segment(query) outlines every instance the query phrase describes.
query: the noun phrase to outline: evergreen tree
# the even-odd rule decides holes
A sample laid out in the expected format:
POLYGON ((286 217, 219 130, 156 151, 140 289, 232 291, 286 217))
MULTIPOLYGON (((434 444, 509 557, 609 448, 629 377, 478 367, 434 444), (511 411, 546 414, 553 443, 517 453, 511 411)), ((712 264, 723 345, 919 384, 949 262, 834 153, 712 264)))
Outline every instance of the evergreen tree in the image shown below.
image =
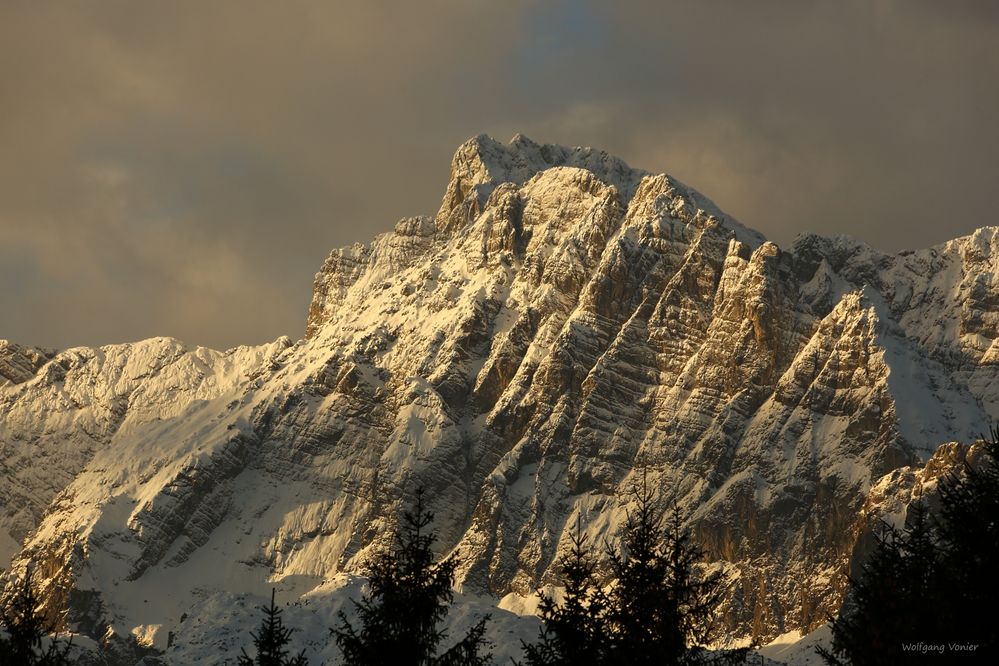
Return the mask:
POLYGON ((0 610, 0 664, 23 666, 61 666, 69 664, 70 643, 57 640, 56 622, 46 619, 42 611, 42 601, 38 595, 32 582, 32 571, 29 564, 25 573, 7 607, 0 610))
POLYGON ((419 489, 414 510, 405 512, 402 526, 396 531, 394 547, 377 552, 368 565, 370 593, 355 605, 361 625, 357 630, 342 611, 339 626, 331 630, 348 666, 363 666, 381 664, 412 664, 416 666, 476 666, 491 663, 491 654, 479 654, 488 644, 483 635, 488 615, 470 629, 462 640, 441 655, 437 655, 438 646, 446 639, 446 632, 440 627, 454 598, 452 588, 459 559, 453 554, 436 563, 432 548, 436 535, 428 529, 433 520, 433 514, 424 509, 423 492, 419 489))
POLYGON ((942 638, 936 622, 937 612, 933 610, 938 588, 939 554, 925 506, 921 502, 913 505, 908 524, 901 531, 883 522, 876 549, 863 566, 862 575, 857 579, 851 578, 849 596, 839 617, 832 622, 832 649, 818 648, 819 653, 830 665, 852 664, 856 665, 896 663, 904 658, 903 644, 932 643, 942 638))
POLYGON ((720 568, 710 573, 705 572, 701 564, 706 558, 706 553, 693 542, 690 532, 683 527, 683 518, 678 503, 674 501, 666 520, 666 548, 669 577, 667 581, 672 607, 676 609, 677 631, 687 651, 685 661, 690 664, 700 661, 699 650, 714 638, 717 630, 716 618, 718 609, 724 595, 724 588, 728 580, 726 575, 720 568))
POLYGON ((281 616, 282 610, 275 605, 275 590, 272 588, 272 596, 269 606, 261 606, 260 610, 264 613, 264 618, 257 633, 251 633, 256 651, 256 658, 251 658, 244 649, 238 661, 239 666, 307 666, 304 650, 294 657, 289 656, 287 647, 294 629, 285 627, 281 616))
POLYGON ((989 609, 999 593, 999 433, 990 428, 990 438, 984 441, 983 460, 975 467, 966 462, 961 472, 950 473, 940 484, 940 509, 935 521, 921 501, 911 506, 904 530, 884 526, 876 548, 863 567, 861 577, 850 580, 850 588, 839 617, 831 621, 832 648, 818 650, 827 663, 837 665, 889 664, 908 661, 915 657, 912 645, 976 644, 976 650, 961 655, 962 661, 994 659, 999 645, 999 631, 989 609))
POLYGON ((571 547, 569 552, 560 558, 556 569, 565 586, 564 599, 560 605, 553 597, 539 592, 542 627, 537 644, 523 644, 527 666, 570 666, 580 664, 598 665, 608 663, 607 599, 596 583, 594 572, 597 563, 587 543, 587 539, 577 519, 576 531, 570 535, 571 547))
POLYGON ((990 427, 988 438, 983 437, 983 455, 980 464, 973 466, 965 462, 962 475, 952 474, 940 485, 941 503, 938 530, 942 561, 939 587, 943 588, 941 615, 953 619, 947 633, 951 641, 978 644, 977 653, 995 656, 999 651, 999 628, 991 611, 999 597, 999 430, 990 427))
POLYGON ((615 659, 621 663, 642 664, 677 664, 682 655, 684 646, 678 630, 678 619, 675 597, 669 587, 668 557, 666 547, 665 515, 655 504, 653 494, 648 489, 644 474, 641 489, 633 489, 635 507, 628 514, 620 535, 620 550, 608 549, 610 564, 616 582, 610 593, 610 618, 612 629, 612 648, 615 659))
MULTIPOLYGON (((710 659, 703 647, 714 634, 716 614, 726 579, 723 572, 705 573, 699 564, 704 558, 704 552, 694 544, 688 531, 683 528, 683 517, 675 500, 667 516, 657 505, 657 495, 648 488, 647 477, 644 473, 641 486, 633 489, 634 508, 629 513, 622 529, 620 550, 608 548, 609 563, 616 582, 610 593, 608 615, 610 625, 611 655, 613 663, 670 665, 701 663, 710 659)), ((727 661, 740 661, 747 655, 743 649, 722 656, 727 661)))

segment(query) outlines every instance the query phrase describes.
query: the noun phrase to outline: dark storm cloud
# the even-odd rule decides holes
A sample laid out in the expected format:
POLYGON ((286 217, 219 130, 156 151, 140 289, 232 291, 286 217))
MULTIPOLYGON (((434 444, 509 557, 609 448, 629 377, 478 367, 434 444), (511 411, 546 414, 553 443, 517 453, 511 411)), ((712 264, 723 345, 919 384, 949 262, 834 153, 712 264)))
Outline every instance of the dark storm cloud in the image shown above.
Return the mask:
POLYGON ((57 346, 111 342, 162 334, 220 347, 301 333, 313 274, 331 247, 369 239, 403 215, 434 212, 443 190, 451 151, 466 137, 485 131, 505 140, 520 130, 536 140, 602 147, 643 168, 668 171, 714 198, 726 211, 785 245, 803 230, 855 234, 884 249, 929 245, 996 221, 991 197, 999 172, 999 13, 992 2, 628 2, 496 2, 428 2, 3 3, 0 14, 0 337, 57 346))

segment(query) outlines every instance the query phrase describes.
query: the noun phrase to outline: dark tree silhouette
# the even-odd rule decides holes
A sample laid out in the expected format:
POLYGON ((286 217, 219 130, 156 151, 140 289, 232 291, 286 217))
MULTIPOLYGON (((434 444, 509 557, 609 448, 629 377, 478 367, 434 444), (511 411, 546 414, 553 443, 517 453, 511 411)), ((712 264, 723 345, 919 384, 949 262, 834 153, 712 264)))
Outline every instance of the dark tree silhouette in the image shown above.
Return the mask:
POLYGON ((990 426, 989 437, 983 437, 983 454, 980 464, 973 466, 966 461, 963 467, 963 475, 951 474, 940 486, 941 502, 938 530, 942 561, 939 588, 943 593, 940 601, 945 609, 936 615, 952 620, 946 631, 949 641, 977 644, 979 655, 996 656, 999 651, 999 625, 995 620, 993 609, 999 597, 999 430, 990 426))
POLYGON ((244 649, 238 660, 239 666, 307 666, 307 661, 303 650, 295 656, 289 656, 288 646, 294 629, 285 627, 281 616, 282 610, 275 605, 275 590, 272 588, 272 596, 269 606, 259 606, 264 615, 258 632, 251 634, 256 651, 256 658, 251 658, 244 649))
POLYGON ((614 664, 695 664, 720 659, 730 662, 744 661, 747 651, 733 651, 720 655, 710 655, 704 648, 716 630, 715 619, 727 579, 722 571, 707 573, 701 565, 704 555, 683 526, 683 516, 675 500, 668 515, 657 506, 657 494, 648 488, 647 477, 644 473, 641 484, 633 489, 633 506, 621 531, 619 549, 608 548, 609 565, 616 582, 610 593, 608 615, 610 623, 611 659, 614 664))
POLYGON ((402 526, 396 531, 394 547, 377 552, 368 564, 369 592, 360 602, 354 602, 360 622, 360 629, 356 629, 341 610, 339 627, 331 629, 347 665, 408 664, 419 666, 475 666, 491 663, 491 654, 479 654, 489 646, 483 635, 488 615, 470 629, 462 640, 442 654, 437 656, 438 647, 446 638, 446 632, 439 626, 446 616, 453 599, 452 589, 458 558, 454 553, 436 563, 432 548, 436 536, 429 528, 434 515, 425 509, 422 489, 418 489, 414 509, 404 513, 402 526))
POLYGON ((576 531, 570 535, 571 548, 558 562, 557 571, 565 586, 563 603, 557 603, 553 597, 540 592, 540 616, 543 623, 538 642, 534 644, 523 644, 527 666, 567 666, 581 664, 598 665, 608 663, 607 599, 596 582, 594 573, 597 562, 577 519, 576 531))
POLYGON ((17 590, 7 606, 0 610, 0 664, 23 666, 61 666, 70 663, 68 655, 71 648, 71 643, 58 640, 56 623, 46 618, 41 609, 42 601, 38 595, 32 582, 32 570, 29 564, 22 580, 18 582, 17 590))
POLYGON ((903 529, 899 530, 886 523, 882 523, 877 546, 863 566, 862 575, 856 579, 851 578, 849 596, 839 617, 832 624, 832 649, 816 648, 828 664, 873 664, 896 663, 904 658, 903 645, 920 642, 931 643, 939 637, 932 609, 939 561, 937 549, 924 504, 913 504, 911 518, 903 529))
POLYGON ((860 577, 850 579, 850 586, 839 617, 831 620, 832 647, 817 649, 827 663, 835 665, 855 665, 897 663, 917 658, 919 645, 974 645, 975 650, 959 654, 961 661, 994 660, 999 642, 999 630, 990 610, 999 594, 999 433, 990 428, 990 438, 984 439, 982 463, 974 467, 966 461, 961 470, 950 474, 940 482, 940 508, 937 516, 931 516, 922 500, 911 506, 902 531, 883 524, 876 548, 865 563, 860 577))

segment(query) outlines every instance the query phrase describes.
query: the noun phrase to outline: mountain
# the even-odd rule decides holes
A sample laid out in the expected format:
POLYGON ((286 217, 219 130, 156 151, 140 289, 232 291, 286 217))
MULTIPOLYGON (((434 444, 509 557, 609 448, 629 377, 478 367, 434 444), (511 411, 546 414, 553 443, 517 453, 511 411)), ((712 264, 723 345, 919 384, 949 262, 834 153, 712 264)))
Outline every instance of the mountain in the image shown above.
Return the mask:
MULTIPOLYGON (((901 512, 916 486, 957 463, 961 442, 971 442, 999 410, 999 228, 991 227, 926 250, 884 254, 848 237, 801 236, 785 251, 721 211, 710 200, 670 176, 636 170, 602 151, 536 144, 520 135, 505 145, 480 135, 458 148, 437 216, 406 218, 371 243, 333 251, 317 274, 304 339, 218 352, 162 338, 124 345, 52 351, 0 343, 0 479, 0 565, 17 571, 34 561, 54 607, 66 605, 75 630, 126 650, 129 636, 172 663, 211 663, 235 645, 251 607, 275 584, 305 626, 313 654, 335 655, 324 629, 357 582, 351 575, 388 532, 418 485, 426 489, 443 550, 461 550, 462 622, 492 606, 520 612, 537 586, 556 583, 551 567, 578 518, 596 543, 612 538, 625 513, 636 474, 646 474, 690 513, 690 526, 713 560, 734 573, 723 620, 731 639, 763 641, 819 628, 839 609, 853 557, 874 516, 901 512)), ((496 609, 497 654, 517 654, 517 627, 537 625, 496 609)))

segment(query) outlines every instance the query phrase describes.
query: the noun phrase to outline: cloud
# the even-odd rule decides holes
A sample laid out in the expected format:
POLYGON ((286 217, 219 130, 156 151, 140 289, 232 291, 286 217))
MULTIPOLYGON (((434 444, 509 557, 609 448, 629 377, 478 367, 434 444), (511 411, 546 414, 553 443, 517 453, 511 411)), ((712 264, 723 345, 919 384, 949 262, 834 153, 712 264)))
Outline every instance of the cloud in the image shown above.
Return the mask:
POLYGON ((785 244, 800 230, 855 234, 884 249, 931 244, 995 221, 990 198, 999 172, 999 90, 999 18, 989 2, 958 1, 943 11, 933 2, 754 3, 688 2, 509 2, 441 0, 423 3, 269 2, 79 3, 4 3, 0 8, 0 77, 4 82, 0 122, 0 337, 55 346, 104 343, 164 334, 218 347, 301 334, 313 275, 329 249, 387 231, 400 216, 435 211, 444 188, 451 151, 466 137, 485 131, 505 139, 519 131, 539 140, 603 147, 646 169, 668 171, 707 194, 734 216, 785 244))

